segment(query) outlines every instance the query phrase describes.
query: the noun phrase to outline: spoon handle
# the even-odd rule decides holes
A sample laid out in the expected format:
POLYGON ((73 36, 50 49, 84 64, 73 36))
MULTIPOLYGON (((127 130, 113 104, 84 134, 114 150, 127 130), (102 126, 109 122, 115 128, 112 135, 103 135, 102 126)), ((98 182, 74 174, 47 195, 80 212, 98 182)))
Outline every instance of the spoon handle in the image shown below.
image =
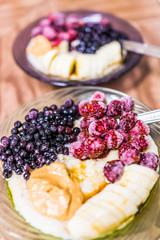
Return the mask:
POLYGON ((159 122, 160 120, 160 109, 156 109, 158 110, 154 110, 146 112, 139 114, 138 115, 138 119, 142 120, 146 123, 148 124, 149 123, 159 122))
POLYGON ((134 52, 139 54, 146 55, 158 58, 160 59, 160 47, 150 45, 146 43, 141 43, 132 41, 124 40, 122 42, 123 48, 127 50, 128 51, 134 52))

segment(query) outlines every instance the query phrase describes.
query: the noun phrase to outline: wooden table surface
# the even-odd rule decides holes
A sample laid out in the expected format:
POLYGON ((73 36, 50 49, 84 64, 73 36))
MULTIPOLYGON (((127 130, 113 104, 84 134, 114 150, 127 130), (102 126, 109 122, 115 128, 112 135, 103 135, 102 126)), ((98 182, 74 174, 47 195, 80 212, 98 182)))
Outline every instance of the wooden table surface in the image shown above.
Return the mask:
MULTIPOLYGON (((0 124, 14 111, 19 107, 30 100, 43 94, 58 88, 41 82, 29 76, 18 67, 15 62, 12 55, 12 44, 17 34, 29 23, 42 16, 46 15, 52 11, 82 9, 86 9, 110 12, 126 20, 141 32, 142 35, 145 42, 154 45, 160 46, 160 1, 154 0, 133 0, 135 1, 124 0, 55 0, 0 0, 0 80, 0 124)), ((131 71, 120 78, 103 85, 102 86, 122 91, 136 98, 153 109, 157 109, 160 108, 160 60, 150 57, 143 57, 140 63, 131 71)))

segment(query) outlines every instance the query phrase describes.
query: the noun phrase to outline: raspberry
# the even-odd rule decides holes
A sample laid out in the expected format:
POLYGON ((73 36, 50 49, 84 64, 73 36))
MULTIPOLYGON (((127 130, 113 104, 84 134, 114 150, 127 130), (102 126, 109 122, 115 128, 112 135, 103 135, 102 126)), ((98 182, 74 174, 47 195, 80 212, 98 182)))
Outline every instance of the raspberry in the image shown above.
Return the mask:
POLYGON ((131 143, 132 142, 125 142, 127 143, 123 143, 120 147, 118 153, 120 159, 121 157, 121 156, 123 153, 124 152, 129 149, 134 149, 134 148, 131 143))
POLYGON ((109 116, 114 116, 112 117, 116 116, 119 116, 121 113, 121 102, 118 100, 115 100, 111 101, 108 105, 107 111, 106 115, 109 116))
POLYGON ((123 141, 123 137, 122 134, 120 134, 117 130, 113 129, 112 129, 108 131, 107 134, 104 138, 105 141, 108 149, 112 149, 117 148, 121 145, 123 141))
POLYGON ((80 115, 83 115, 81 116, 85 117, 89 115, 88 105, 90 104, 89 101, 81 101, 78 105, 78 107, 80 115))
POLYGON ((140 151, 144 151, 145 150, 149 147, 149 142, 150 144, 149 139, 146 135, 137 135, 139 136, 134 136, 136 137, 132 138, 131 142, 134 147, 140 151))
POLYGON ((83 131, 79 133, 78 138, 79 141, 84 142, 89 136, 89 135, 88 131, 83 131))
POLYGON ((123 165, 121 161, 119 160, 115 160, 107 162, 105 166, 104 165, 104 169, 103 171, 105 176, 109 182, 113 183, 119 180, 121 177, 123 173, 123 165))
POLYGON ((103 117, 105 113, 107 108, 105 104, 103 102, 93 101, 88 105, 89 115, 92 116, 99 118, 103 117))
POLYGON ((134 104, 134 100, 130 97, 124 97, 121 99, 121 103, 122 111, 124 111, 128 112, 132 110, 133 110, 134 104))
POLYGON ((145 152, 147 153, 142 153, 140 159, 139 165, 145 166, 150 168, 154 170, 156 170, 158 166, 159 162, 158 156, 155 154, 151 152, 145 152))
POLYGON ((140 158, 140 152, 135 148, 133 149, 129 149, 123 152, 120 158, 120 159, 123 163, 125 165, 130 165, 130 164, 139 162, 140 158))
POLYGON ((123 129, 117 129, 118 132, 122 134, 123 138, 124 143, 125 142, 128 142, 130 138, 130 135, 122 130, 123 129))
POLYGON ((125 113, 121 116, 120 117, 120 122, 119 124, 121 129, 125 131, 125 132, 129 132, 135 125, 137 120, 137 114, 130 111, 131 112, 127 112, 125 113))
POLYGON ((74 157, 82 160, 86 159, 87 156, 85 150, 83 143, 79 141, 71 143, 70 147, 69 148, 69 153, 74 157))
POLYGON ((95 121, 95 118, 93 117, 87 116, 89 117, 84 117, 80 122, 80 126, 81 130, 87 130, 90 124, 94 121, 95 121))
POLYGON ((150 130, 147 124, 141 120, 138 120, 135 126, 133 126, 135 127, 131 129, 130 134, 132 137, 142 134, 140 135, 148 135, 150 131, 150 130))
POLYGON ((108 117, 106 116, 102 118, 102 120, 104 123, 105 124, 111 129, 116 129, 118 126, 117 120, 112 117, 108 117))
POLYGON ((105 149, 103 153, 101 153, 103 154, 98 157, 100 159, 106 158, 108 155, 110 151, 109 149, 105 149))
POLYGON ((102 119, 98 119, 100 120, 96 120, 92 122, 89 126, 89 134, 93 136, 104 136, 109 128, 102 119))
POLYGON ((85 141, 84 143, 87 155, 90 158, 96 158, 100 156, 104 152, 105 146, 105 142, 99 137, 88 137, 85 141))
POLYGON ((103 92, 97 91, 92 95, 91 100, 92 101, 96 101, 94 100, 99 101, 106 103, 104 102, 106 101, 105 94, 103 92))

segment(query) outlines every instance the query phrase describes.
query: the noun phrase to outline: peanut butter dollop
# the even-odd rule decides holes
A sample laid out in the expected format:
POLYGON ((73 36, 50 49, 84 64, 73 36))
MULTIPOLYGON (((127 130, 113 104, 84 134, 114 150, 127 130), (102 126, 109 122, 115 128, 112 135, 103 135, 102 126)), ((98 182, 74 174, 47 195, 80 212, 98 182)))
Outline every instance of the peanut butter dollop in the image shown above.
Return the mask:
POLYGON ((32 172, 30 177, 28 181, 27 180, 27 185, 29 193, 29 198, 33 205, 36 210, 45 215, 49 217, 52 217, 59 220, 66 221, 70 219, 74 214, 78 208, 83 204, 84 198, 78 180, 77 180, 71 176, 64 163, 55 162, 48 166, 46 165, 41 168, 37 169, 32 172))

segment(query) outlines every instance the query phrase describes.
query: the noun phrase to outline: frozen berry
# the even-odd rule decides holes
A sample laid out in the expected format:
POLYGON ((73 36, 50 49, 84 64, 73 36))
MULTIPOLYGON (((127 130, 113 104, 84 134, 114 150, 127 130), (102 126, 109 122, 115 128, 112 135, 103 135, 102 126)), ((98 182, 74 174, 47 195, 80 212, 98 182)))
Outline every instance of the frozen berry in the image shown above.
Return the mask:
POLYGON ((115 160, 107 162, 105 166, 104 167, 104 174, 108 181, 112 183, 113 183, 119 180, 121 177, 123 173, 123 165, 121 161, 119 160, 115 160))
POLYGON ((134 137, 133 137, 131 141, 132 145, 137 149, 140 151, 142 151, 146 150, 149 146, 150 142, 148 137, 145 135, 138 135, 134 137))
POLYGON ((130 111, 131 112, 127 112, 120 116, 120 122, 119 124, 121 129, 125 131, 125 132, 129 132, 135 125, 137 120, 137 114, 130 111))
POLYGON ((120 158, 120 159, 123 163, 124 165, 128 165, 139 162, 140 158, 140 152, 135 148, 131 148, 123 152, 120 158))
POLYGON ((92 95, 91 100, 92 101, 96 101, 94 100, 99 101, 106 103, 104 102, 106 101, 105 94, 103 92, 97 91, 92 95))
POLYGON ((143 166, 149 167, 150 168, 154 170, 156 170, 159 164, 159 160, 157 155, 151 152, 145 152, 147 153, 142 153, 141 155, 139 164, 143 166))
POLYGON ((108 129, 116 129, 118 126, 117 120, 112 117, 111 117, 106 116, 102 118, 102 120, 104 123, 105 124, 110 128, 108 129))
POLYGON ((121 129, 117 129, 118 132, 122 134, 123 138, 124 143, 125 142, 128 142, 130 138, 130 135, 123 130, 121 129))
POLYGON ((55 13, 51 13, 48 15, 48 19, 53 23, 55 24, 53 25, 59 26, 63 26, 65 21, 64 17, 65 19, 65 17, 64 13, 60 12, 53 12, 55 13))
POLYGON ((124 111, 128 112, 132 110, 133 110, 134 104, 134 100, 130 97, 124 97, 121 99, 121 103, 122 111, 124 111))
POLYGON ((58 46, 61 42, 63 40, 57 39, 53 40, 51 43, 52 47, 54 47, 58 46))
POLYGON ((78 27, 78 23, 79 19, 77 15, 75 14, 70 14, 66 17, 65 22, 65 24, 68 29, 69 29, 72 28, 70 29, 78 27))
POLYGON ((120 133, 116 130, 114 129, 110 129, 112 130, 109 130, 104 138, 105 141, 108 149, 113 149, 117 148, 121 145, 123 141, 123 137, 121 133, 120 133))
POLYGON ((118 100, 115 100, 111 101, 108 105, 106 115, 109 116, 119 116, 121 113, 121 102, 118 100))
POLYGON ((57 35, 56 31, 51 27, 49 26, 47 26, 43 28, 42 31, 42 35, 48 39, 49 40, 53 40, 57 35))
POLYGON ((100 120, 96 120, 92 122, 91 123, 89 126, 88 130, 90 135, 93 136, 99 136, 103 137, 109 129, 108 125, 106 124, 105 123, 102 119, 98 119, 100 120))
POLYGON ((144 121, 140 120, 138 120, 135 126, 133 126, 135 127, 131 129, 130 134, 132 137, 142 134, 143 135, 148 135, 150 131, 149 127, 144 121))
POLYGON ((74 157, 82 160, 86 159, 87 155, 86 156, 85 148, 82 142, 78 141, 77 142, 71 143, 70 147, 69 148, 69 153, 74 157))
POLYGON ((79 133, 78 137, 79 141, 84 142, 89 136, 89 135, 88 131, 83 131, 79 133))
POLYGON ((103 117, 105 113, 107 108, 105 104, 103 102, 93 101, 88 105, 89 115, 92 116, 99 118, 103 117))
POLYGON ((101 153, 103 154, 98 157, 100 159, 106 158, 108 155, 110 151, 109 149, 105 149, 103 153, 101 153))
POLYGON ((136 148, 132 146, 131 142, 127 142, 123 143, 120 147, 118 151, 119 159, 123 153, 124 152, 128 150, 128 149, 132 149, 136 148))
POLYGON ((41 20, 39 24, 40 27, 42 28, 50 25, 51 21, 47 18, 45 18, 41 20))
POLYGON ((105 143, 103 139, 99 137, 89 137, 85 140, 84 145, 86 150, 87 156, 91 159, 99 157, 104 151, 105 147, 105 143))
POLYGON ((37 26, 33 28, 31 32, 31 36, 34 37, 35 37, 40 34, 42 33, 42 28, 39 26, 37 26))
POLYGON ((95 118, 94 117, 86 116, 88 117, 84 117, 80 122, 80 126, 81 130, 87 130, 90 124, 94 121, 95 121, 95 118))
POLYGON ((83 115, 81 116, 85 117, 89 115, 88 104, 89 106, 89 101, 81 101, 78 105, 78 107, 80 115, 83 115))

